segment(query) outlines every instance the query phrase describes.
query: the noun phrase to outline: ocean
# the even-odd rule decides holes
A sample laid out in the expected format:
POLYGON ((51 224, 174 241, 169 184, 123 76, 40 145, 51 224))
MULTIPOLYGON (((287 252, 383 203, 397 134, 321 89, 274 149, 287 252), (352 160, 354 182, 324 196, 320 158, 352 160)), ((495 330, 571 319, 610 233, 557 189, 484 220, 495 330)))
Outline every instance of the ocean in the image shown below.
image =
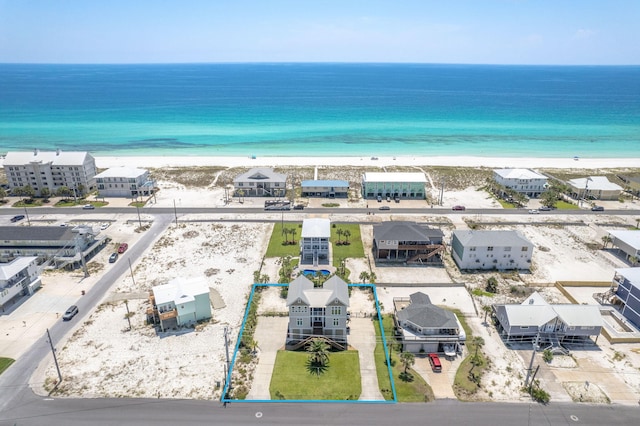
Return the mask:
POLYGON ((404 64, 258 64, 78 65, 0 64, 0 151, 42 149, 87 150, 97 155, 146 156, 445 156, 610 158, 640 156, 640 66, 586 67, 404 64))

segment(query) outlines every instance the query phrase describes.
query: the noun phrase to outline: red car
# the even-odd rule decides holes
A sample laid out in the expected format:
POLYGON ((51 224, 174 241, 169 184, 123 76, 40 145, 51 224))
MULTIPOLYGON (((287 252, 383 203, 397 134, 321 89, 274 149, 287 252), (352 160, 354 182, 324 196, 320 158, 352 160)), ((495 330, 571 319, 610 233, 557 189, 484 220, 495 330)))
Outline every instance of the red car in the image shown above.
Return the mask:
POLYGON ((429 361, 430 363, 433 371, 436 372, 441 372, 442 370, 442 366, 439 358, 437 354, 431 353, 429 355, 428 353, 429 361))
POLYGON ((128 244, 126 243, 121 243, 119 246, 117 251, 121 254, 125 252, 128 248, 128 244))
POLYGON ((452 207, 452 210, 457 211, 464 211, 466 209, 465 206, 457 205, 452 207))

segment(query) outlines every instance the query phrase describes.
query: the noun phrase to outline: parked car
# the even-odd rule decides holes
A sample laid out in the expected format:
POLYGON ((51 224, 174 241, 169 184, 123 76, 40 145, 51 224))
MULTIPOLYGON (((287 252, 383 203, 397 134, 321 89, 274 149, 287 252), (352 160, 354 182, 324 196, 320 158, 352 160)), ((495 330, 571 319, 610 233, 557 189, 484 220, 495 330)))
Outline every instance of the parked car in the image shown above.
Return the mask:
POLYGON ((93 209, 95 209, 95 206, 91 204, 87 204, 82 207, 82 208, 86 210, 93 209))
POLYGON ((456 205, 452 207, 452 210, 457 211, 462 211, 466 210, 465 206, 460 205, 456 205))
POLYGON ((431 352, 428 356, 431 367, 434 372, 441 372, 442 370, 442 366, 439 358, 437 354, 431 352))
POLYGON ((110 225, 110 223, 106 222, 104 223, 102 223, 100 227, 101 230, 106 230, 110 225))
POLYGON ((73 305, 67 309, 62 318, 63 318, 63 321, 67 321, 71 320, 74 316, 78 314, 79 311, 77 306, 75 305, 73 305))
POLYGON ((590 209, 593 211, 603 211, 605 210, 604 207, 600 206, 594 206, 590 209))
POLYGON ((548 206, 543 206, 539 208, 539 211, 549 211, 553 210, 553 208, 548 206))
POLYGON ((390 207, 388 206, 383 206, 379 207, 379 210, 390 210, 390 207))
POLYGON ((390 202, 391 201, 391 197, 389 196, 387 196, 386 199, 387 202, 390 202))
POLYGON ((377 200, 378 202, 382 202, 382 198, 379 194, 379 196, 377 196, 377 200))
POLYGON ((128 244, 126 243, 121 243, 118 248, 117 252, 120 254, 124 253, 128 248, 128 244))
POLYGON ((115 263, 118 258, 118 253, 115 252, 111 254, 109 258, 109 263, 115 263))
POLYGON ((532 209, 527 212, 530 214, 538 214, 540 213, 539 210, 535 209, 532 209))
POLYGON ((12 222, 17 222, 25 218, 25 215, 16 215, 9 220, 12 222))
POLYGON ((294 205, 293 209, 296 210, 303 210, 305 208, 304 204, 297 204, 295 205, 294 205))

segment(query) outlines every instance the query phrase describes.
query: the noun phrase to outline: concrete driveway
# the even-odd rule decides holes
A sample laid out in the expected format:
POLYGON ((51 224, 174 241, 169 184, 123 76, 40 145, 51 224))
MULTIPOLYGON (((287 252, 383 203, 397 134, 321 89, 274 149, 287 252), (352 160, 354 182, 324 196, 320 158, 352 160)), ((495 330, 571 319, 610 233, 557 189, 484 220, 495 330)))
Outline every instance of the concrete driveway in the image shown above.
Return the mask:
POLYGON ((374 354, 376 343, 376 338, 374 326, 374 322, 369 318, 352 318, 350 322, 350 327, 349 344, 358 351, 360 366, 362 392, 359 399, 364 401, 381 400, 385 400, 380 392, 377 378, 374 354))
POLYGON ((289 317, 268 317, 260 316, 254 334, 254 340, 258 342, 259 359, 256 368, 252 385, 250 391, 247 396, 246 400, 271 400, 269 388, 275 362, 277 351, 285 346, 289 317))
POLYGON ((462 357, 458 356, 453 359, 448 359, 444 356, 440 356, 442 367, 442 371, 438 373, 432 371, 427 355, 415 356, 415 362, 413 369, 425 379, 432 388, 436 399, 446 398, 457 399, 453 390, 453 385, 457 369, 462 361, 462 357))

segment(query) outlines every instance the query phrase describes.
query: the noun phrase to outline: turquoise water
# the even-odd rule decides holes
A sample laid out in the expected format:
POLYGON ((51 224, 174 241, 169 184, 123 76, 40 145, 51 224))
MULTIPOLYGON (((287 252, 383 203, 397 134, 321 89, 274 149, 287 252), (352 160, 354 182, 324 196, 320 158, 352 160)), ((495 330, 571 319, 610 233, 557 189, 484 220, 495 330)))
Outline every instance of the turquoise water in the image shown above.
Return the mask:
POLYGON ((87 150, 99 155, 157 155, 358 156, 447 156, 626 157, 640 153, 640 67, 581 67, 373 64, 202 64, 180 65, 36 65, 0 64, 0 151, 38 148, 42 149, 87 150))

